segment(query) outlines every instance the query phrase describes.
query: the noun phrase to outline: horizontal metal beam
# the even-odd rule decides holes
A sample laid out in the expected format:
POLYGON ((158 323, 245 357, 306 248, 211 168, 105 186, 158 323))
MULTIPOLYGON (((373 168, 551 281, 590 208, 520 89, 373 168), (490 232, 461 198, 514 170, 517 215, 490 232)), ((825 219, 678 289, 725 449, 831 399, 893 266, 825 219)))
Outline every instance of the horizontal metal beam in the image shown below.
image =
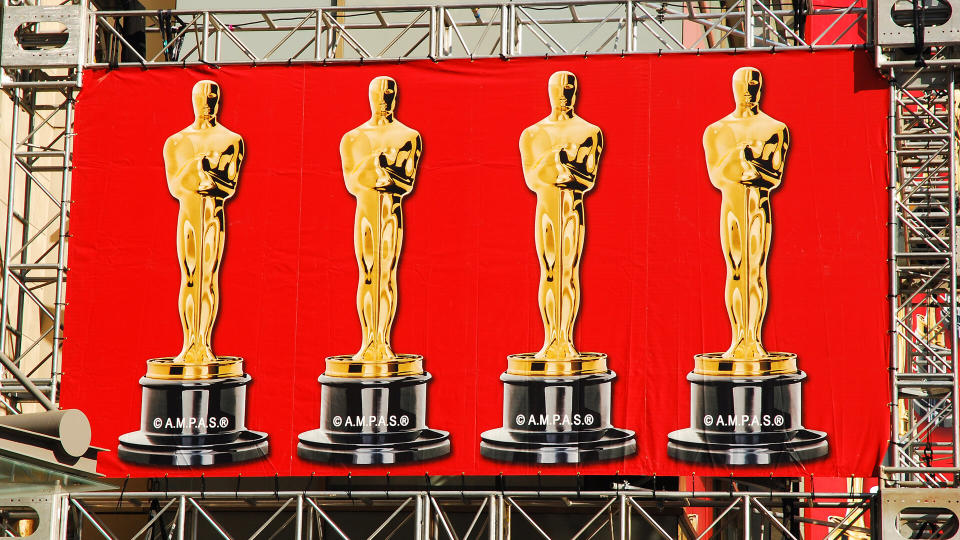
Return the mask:
MULTIPOLYGON (((443 490, 431 489, 429 493, 431 497, 443 499, 482 498, 492 495, 516 498, 533 498, 537 499, 558 498, 591 499, 615 497, 623 495, 633 498, 653 501, 664 500, 708 499, 729 500, 747 495, 761 499, 781 498, 800 499, 870 499, 877 494, 868 492, 760 491, 694 491, 600 490, 583 491, 567 490, 542 490, 538 491, 524 490, 443 490)), ((406 490, 304 491, 290 490, 268 491, 213 491, 171 490, 167 491, 129 491, 91 492, 75 495, 82 500, 112 499, 122 495, 123 499, 155 498, 161 495, 165 498, 178 497, 213 499, 235 499, 239 494, 246 498, 293 498, 299 495, 319 499, 329 498, 382 499, 413 497, 429 492, 425 490, 406 490)))
POLYGON ((816 39, 804 39, 802 28, 793 28, 795 11, 778 4, 765 5, 769 0, 741 0, 730 5, 716 0, 685 0, 672 4, 649 0, 582 0, 578 1, 476 3, 296 8, 150 11, 138 10, 90 11, 87 27, 92 29, 84 63, 87 68, 134 64, 142 67, 171 65, 297 63, 383 60, 541 56, 545 54, 581 54, 649 52, 703 53, 709 50, 820 50, 849 48, 833 35, 845 36, 869 11, 853 0, 843 0, 842 6, 814 7, 805 14, 807 20, 820 20, 827 29, 816 39), (146 34, 161 34, 165 46, 157 52, 137 50, 114 27, 115 20, 129 23, 130 18, 141 18, 146 34), (263 48, 248 36, 266 33, 277 36, 263 48), (693 30, 700 39, 682 39, 693 30), (852 16, 855 24, 836 24, 852 16), (822 40, 830 32, 831 42, 822 40))

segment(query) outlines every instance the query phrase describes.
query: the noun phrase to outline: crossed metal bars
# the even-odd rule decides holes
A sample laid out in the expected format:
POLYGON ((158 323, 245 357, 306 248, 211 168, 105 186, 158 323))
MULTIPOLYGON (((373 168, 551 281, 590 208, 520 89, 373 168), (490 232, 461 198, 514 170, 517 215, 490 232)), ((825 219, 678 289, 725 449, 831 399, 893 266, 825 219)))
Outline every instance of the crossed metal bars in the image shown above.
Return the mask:
POLYGON ((58 399, 66 266, 66 252, 72 146, 73 88, 24 88, 9 91, 13 102, 12 112, 5 234, 3 246, 0 310, 5 330, 0 334, 0 354, 4 355, 4 378, 0 379, 0 407, 11 413, 19 413, 22 401, 38 401, 46 408, 53 408, 58 399))
POLYGON ((156 64, 247 63, 415 58, 502 57, 548 54, 699 51, 717 48, 819 48, 850 47, 838 43, 865 22, 867 9, 857 0, 844 0, 841 7, 819 8, 801 12, 767 0, 737 0, 727 3, 710 0, 681 2, 582 0, 570 1, 364 7, 242 10, 90 11, 86 65, 130 64, 152 65, 156 64), (153 54, 142 54, 115 26, 136 18, 144 20, 147 33, 162 40, 153 54), (805 36, 797 17, 823 20, 823 29, 815 36, 805 36), (698 39, 684 38, 683 24, 700 29, 698 39))
POLYGON ((797 540, 796 530, 785 524, 784 513, 777 510, 784 500, 805 501, 812 507, 836 509, 840 514, 829 520, 796 517, 792 519, 823 526, 828 531, 823 538, 836 539, 852 533, 865 537, 870 533, 861 523, 866 512, 874 508, 875 495, 862 493, 664 492, 491 492, 409 491, 388 493, 382 492, 262 492, 98 493, 69 496, 70 524, 77 538, 135 539, 174 538, 272 539, 277 537, 313 540, 317 538, 384 540, 392 538, 414 538, 418 540, 508 540, 514 533, 547 540, 566 538, 571 540, 612 539, 626 540, 652 532, 667 540, 715 538, 723 527, 735 527, 740 538, 751 538, 752 531, 774 531, 783 538, 797 540), (557 527, 557 507, 576 513, 581 524, 571 536, 572 526, 557 527), (344 518, 355 507, 364 508, 366 517, 375 511, 387 517, 361 523, 344 518), (688 508, 710 509, 711 521, 698 526, 686 518, 688 508), (123 519, 126 506, 142 513, 145 505, 152 507, 149 515, 134 523, 123 519), (231 518, 233 512, 258 512, 264 517, 257 522, 239 523, 231 518), (645 526, 632 526, 632 520, 639 518, 645 526), (542 507, 554 510, 553 514, 541 513, 542 507), (123 535, 114 532, 123 526, 123 535))
POLYGON ((955 72, 943 72, 931 79, 932 71, 925 68, 891 70, 889 131, 890 157, 890 216, 891 325, 894 339, 891 349, 892 397, 892 424, 890 465, 885 471, 891 483, 903 487, 917 486, 938 487, 955 485, 960 464, 960 450, 956 409, 957 381, 957 344, 955 323, 957 314, 957 201, 955 72))

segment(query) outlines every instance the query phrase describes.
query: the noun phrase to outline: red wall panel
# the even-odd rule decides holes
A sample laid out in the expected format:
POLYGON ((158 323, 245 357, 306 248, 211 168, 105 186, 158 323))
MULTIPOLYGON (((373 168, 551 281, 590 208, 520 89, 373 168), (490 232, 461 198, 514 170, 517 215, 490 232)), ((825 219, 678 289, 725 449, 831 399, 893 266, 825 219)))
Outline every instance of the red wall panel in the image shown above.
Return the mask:
POLYGON ((809 53, 609 56, 322 66, 131 69, 86 72, 77 112, 62 405, 84 409, 94 426, 94 444, 112 449, 99 460, 107 476, 329 474, 452 474, 607 473, 675 475, 874 475, 888 437, 885 128, 886 88, 863 51, 809 53), (809 378, 803 387, 805 427, 828 432, 831 454, 819 461, 771 467, 704 467, 667 458, 667 433, 689 426, 689 384, 694 354, 724 350, 730 341, 723 302, 724 266, 717 227, 720 195, 707 178, 701 139, 704 127, 732 111, 731 74, 745 64, 760 68, 764 77, 763 111, 788 125, 792 138, 783 184, 773 194, 773 245, 769 261, 770 300, 764 333, 768 349, 795 352, 809 378), (596 187, 586 198, 587 238, 582 263, 583 302, 576 334, 581 349, 605 352, 619 377, 613 391, 614 425, 637 431, 638 453, 621 461, 572 466, 524 466, 491 461, 479 455, 480 432, 501 425, 502 383, 507 354, 536 351, 542 342, 533 229, 535 196, 524 184, 517 145, 520 132, 549 113, 546 80, 556 70, 572 70, 581 82, 577 113, 603 129, 607 144, 596 187), (316 381, 327 355, 355 353, 361 337, 354 303, 357 274, 352 245, 355 202, 344 187, 338 150, 341 135, 368 119, 367 84, 376 75, 390 75, 399 83, 398 119, 421 133, 425 150, 415 190, 404 202, 407 227, 400 267, 399 309, 393 335, 396 352, 422 354, 433 378, 428 395, 429 426, 451 431, 452 454, 434 461, 393 467, 328 466, 299 460, 295 436, 318 425, 320 388, 316 381), (227 203, 227 245, 221 273, 222 302, 214 339, 216 354, 243 356, 254 381, 248 395, 248 426, 271 434, 269 458, 241 465, 190 470, 140 467, 116 459, 116 437, 139 426, 140 378, 148 358, 177 354, 181 341, 176 302, 179 279, 175 242, 177 203, 167 192, 161 150, 165 139, 192 122, 190 87, 207 77, 222 86, 221 123, 245 138, 248 153, 236 196, 227 203))

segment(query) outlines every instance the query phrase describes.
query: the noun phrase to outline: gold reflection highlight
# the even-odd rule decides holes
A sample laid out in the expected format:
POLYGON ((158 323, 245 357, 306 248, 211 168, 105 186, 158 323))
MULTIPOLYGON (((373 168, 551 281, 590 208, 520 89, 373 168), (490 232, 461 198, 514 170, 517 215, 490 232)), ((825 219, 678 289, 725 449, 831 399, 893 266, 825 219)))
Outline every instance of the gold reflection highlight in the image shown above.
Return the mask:
POLYGON ((725 302, 732 333, 731 345, 726 352, 695 356, 695 373, 707 375, 755 376, 797 372, 796 357, 793 353, 769 353, 762 344, 762 327, 768 300, 767 266, 772 230, 770 192, 780 184, 790 140, 789 131, 786 125, 762 112, 759 107, 763 82, 760 71, 751 67, 743 67, 734 72, 732 84, 736 107, 733 112, 709 126, 703 136, 703 145, 711 183, 721 191, 720 238, 727 269, 725 291, 725 302))
POLYGON ((599 353, 580 353, 573 342, 573 333, 580 303, 580 285, 579 268, 585 234, 583 201, 586 193, 594 187, 604 143, 601 129, 575 114, 578 85, 576 76, 572 72, 558 71, 549 78, 548 93, 552 109, 548 116, 523 131, 519 144, 525 181, 537 197, 535 229, 535 243, 541 271, 538 298, 545 336, 543 348, 535 354, 512 355, 508 357, 508 373, 518 375, 562 376, 607 372, 606 356, 599 353))
POLYGON ((397 83, 390 77, 381 76, 373 79, 369 86, 371 119, 345 134, 341 140, 340 149, 343 173, 347 189, 357 200, 354 233, 354 247, 359 270, 357 306, 362 332, 361 349, 355 355, 329 357, 326 362, 326 375, 338 377, 385 377, 422 374, 422 357, 415 355, 397 355, 391 347, 391 332, 397 307, 397 270, 403 239, 403 223, 402 200, 413 188, 423 147, 419 133, 397 120, 395 114, 398 92, 397 83))
POLYGON ((17 520, 17 537, 29 537, 35 533, 37 524, 36 520, 27 518, 17 520))
POLYGON ((151 378, 191 380, 242 376, 242 359, 234 357, 216 357, 211 348, 211 339, 219 304, 219 271, 225 239, 224 203, 235 192, 244 155, 244 142, 241 136, 222 126, 218 121, 221 93, 219 85, 215 81, 201 80, 193 86, 192 97, 195 119, 191 125, 167 139, 163 151, 168 188, 180 204, 177 225, 177 251, 181 269, 179 309, 183 333, 183 348, 175 358, 148 360, 147 376, 151 378))

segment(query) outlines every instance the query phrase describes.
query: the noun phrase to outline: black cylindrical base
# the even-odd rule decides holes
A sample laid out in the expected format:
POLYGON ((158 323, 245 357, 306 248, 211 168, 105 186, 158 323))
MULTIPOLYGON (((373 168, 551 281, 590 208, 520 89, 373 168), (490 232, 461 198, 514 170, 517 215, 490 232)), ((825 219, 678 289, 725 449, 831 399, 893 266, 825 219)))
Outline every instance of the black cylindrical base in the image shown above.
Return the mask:
POLYGON ((144 377, 139 380, 143 390, 140 430, 122 435, 119 439, 118 456, 123 460, 135 463, 152 465, 195 466, 225 464, 260 459, 268 454, 268 442, 266 433, 247 430, 245 426, 245 405, 246 387, 252 379, 248 374, 241 377, 206 380, 160 380, 144 377))
POLYGON ((430 429, 426 426, 426 396, 427 382, 432 378, 428 372, 420 375, 383 378, 348 378, 320 376, 321 392, 321 428, 299 434, 298 455, 305 460, 365 465, 376 464, 392 464, 433 459, 450 453, 449 432, 430 429))
POLYGON ((807 377, 802 371, 793 374, 747 377, 708 376, 690 373, 687 378, 691 385, 691 427, 669 433, 668 455, 678 460, 723 465, 762 465, 806 461, 826 456, 829 449, 825 433, 804 428, 801 424, 801 384, 807 377))
POLYGON ((610 460, 636 453, 635 435, 632 431, 616 428, 610 424, 611 382, 617 377, 611 370, 606 373, 565 377, 520 376, 504 373, 501 378, 505 385, 503 427, 484 432, 481 437, 481 456, 500 461, 552 464, 610 460))

